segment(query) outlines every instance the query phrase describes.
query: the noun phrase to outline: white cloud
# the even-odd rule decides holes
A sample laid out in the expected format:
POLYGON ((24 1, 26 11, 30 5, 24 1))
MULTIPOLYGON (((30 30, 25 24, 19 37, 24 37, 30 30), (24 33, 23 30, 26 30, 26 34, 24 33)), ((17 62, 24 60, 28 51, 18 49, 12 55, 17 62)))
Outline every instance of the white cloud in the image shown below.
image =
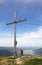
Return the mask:
POLYGON ((2 4, 8 2, 12 2, 10 3, 15 2, 22 3, 20 2, 25 3, 36 3, 34 2, 41 3, 42 1, 42 0, 0 0, 1 5, 2 4))
POLYGON ((14 46, 13 40, 14 42, 13 38, 13 34, 7 33, 3 32, 5 33, 0 33, 0 46, 7 46, 7 47, 11 46, 9 47, 14 46))
POLYGON ((41 3, 42 1, 42 0, 15 0, 15 2, 19 2, 22 3, 20 2, 25 3, 36 3, 34 2, 41 3))
MULTIPOLYGON (((25 32, 27 33, 19 34, 19 36, 17 38, 17 46, 42 46, 42 27, 40 27, 34 32, 29 32, 31 33, 25 32)), ((14 46, 14 44, 13 39, 14 41, 13 36, 11 39, 8 35, 8 37, 0 38, 0 46, 14 46)), ((7 34, 3 34, 6 36, 7 36, 7 34)))
POLYGON ((18 44, 17 46, 42 46, 42 26, 41 28, 40 26, 36 32, 25 33, 20 36, 22 37, 17 38, 18 44))
POLYGON ((7 3, 7 4, 11 2, 13 2, 13 0, 0 0, 0 4, 4 4, 7 3))
POLYGON ((6 0, 0 0, 0 4, 3 4, 5 1, 6 0))
POLYGON ((10 47, 8 46, 13 46, 12 42, 13 44, 13 41, 9 38, 5 38, 3 39, 4 38, 0 39, 0 46, 4 46, 5 48, 5 46, 10 47))

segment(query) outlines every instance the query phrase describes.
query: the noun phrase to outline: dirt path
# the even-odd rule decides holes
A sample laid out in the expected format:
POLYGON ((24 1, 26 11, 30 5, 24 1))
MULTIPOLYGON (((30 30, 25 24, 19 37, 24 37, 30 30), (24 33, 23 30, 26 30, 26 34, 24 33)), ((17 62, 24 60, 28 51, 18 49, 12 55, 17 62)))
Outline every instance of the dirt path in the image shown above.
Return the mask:
POLYGON ((23 62, 21 58, 17 58, 16 60, 16 64, 20 64, 19 65, 23 64, 23 62))

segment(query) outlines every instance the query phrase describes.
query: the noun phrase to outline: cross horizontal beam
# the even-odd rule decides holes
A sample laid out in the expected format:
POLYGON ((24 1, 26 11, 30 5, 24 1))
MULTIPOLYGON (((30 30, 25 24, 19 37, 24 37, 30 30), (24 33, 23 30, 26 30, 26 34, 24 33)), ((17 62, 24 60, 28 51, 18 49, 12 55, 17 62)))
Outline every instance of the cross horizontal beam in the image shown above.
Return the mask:
POLYGON ((17 20, 13 22, 9 22, 5 25, 15 24, 16 23, 22 22, 27 20, 27 18, 22 18, 24 19, 17 20))

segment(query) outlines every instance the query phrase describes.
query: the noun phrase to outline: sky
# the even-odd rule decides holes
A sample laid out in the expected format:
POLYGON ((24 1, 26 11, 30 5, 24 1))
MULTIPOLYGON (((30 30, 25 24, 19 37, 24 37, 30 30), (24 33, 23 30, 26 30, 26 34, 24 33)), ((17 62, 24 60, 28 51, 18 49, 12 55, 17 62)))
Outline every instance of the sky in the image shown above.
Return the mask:
POLYGON ((0 0, 0 46, 7 47, 13 47, 14 45, 14 24, 9 25, 5 25, 9 22, 13 22, 14 20, 14 13, 16 10, 16 16, 17 14, 16 19, 18 20, 23 18, 27 18, 27 21, 23 22, 17 24, 16 37, 17 43, 17 47, 22 47, 20 46, 26 47, 24 46, 31 47, 42 47, 42 0, 0 0))

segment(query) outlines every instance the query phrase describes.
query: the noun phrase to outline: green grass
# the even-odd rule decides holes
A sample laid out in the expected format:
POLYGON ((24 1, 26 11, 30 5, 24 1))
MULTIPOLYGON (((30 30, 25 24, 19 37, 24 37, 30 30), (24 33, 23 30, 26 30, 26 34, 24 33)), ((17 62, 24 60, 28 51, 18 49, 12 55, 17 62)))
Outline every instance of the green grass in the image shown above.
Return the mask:
POLYGON ((25 61, 24 64, 25 65, 42 65, 42 59, 30 59, 29 61, 25 61))

